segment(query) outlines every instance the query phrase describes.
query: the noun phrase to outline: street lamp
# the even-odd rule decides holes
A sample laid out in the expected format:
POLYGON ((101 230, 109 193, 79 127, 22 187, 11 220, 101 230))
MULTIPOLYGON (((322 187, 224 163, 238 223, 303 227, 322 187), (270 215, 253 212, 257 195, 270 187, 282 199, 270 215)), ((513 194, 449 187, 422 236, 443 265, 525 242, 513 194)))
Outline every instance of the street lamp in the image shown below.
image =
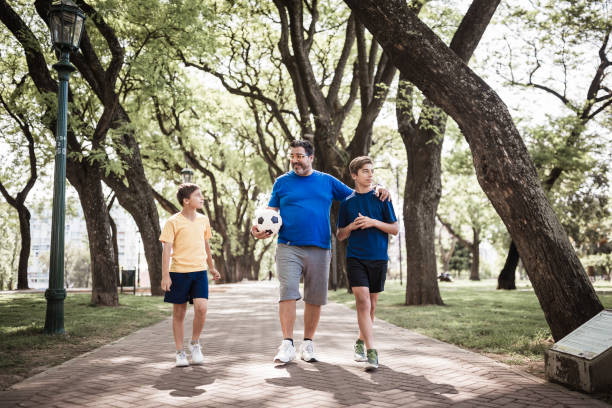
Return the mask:
POLYGON ((64 239, 65 217, 65 183, 68 82, 70 74, 76 69, 69 62, 70 53, 78 50, 84 27, 85 16, 79 8, 70 0, 61 0, 50 5, 49 18, 49 23, 53 48, 59 53, 60 61, 52 66, 57 71, 60 82, 58 96, 58 110, 56 134, 56 147, 53 201, 49 286, 45 293, 47 304, 44 332, 50 334, 64 334, 64 300, 66 296, 66 291, 64 287, 64 239))
POLYGON ((183 181, 183 183, 190 183, 192 179, 192 177, 194 173, 190 168, 186 167, 181 170, 181 174, 183 181))

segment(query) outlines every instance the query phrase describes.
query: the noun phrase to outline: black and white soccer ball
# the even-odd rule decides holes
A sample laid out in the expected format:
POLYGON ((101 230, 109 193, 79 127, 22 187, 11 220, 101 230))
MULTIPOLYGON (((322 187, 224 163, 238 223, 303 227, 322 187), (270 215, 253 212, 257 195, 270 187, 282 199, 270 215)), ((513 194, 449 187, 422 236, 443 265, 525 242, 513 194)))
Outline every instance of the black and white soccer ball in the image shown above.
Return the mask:
POLYGON ((280 215, 277 211, 267 208, 260 208, 255 211, 254 223, 259 231, 265 231, 270 233, 273 235, 278 233, 282 225, 282 219, 280 215))

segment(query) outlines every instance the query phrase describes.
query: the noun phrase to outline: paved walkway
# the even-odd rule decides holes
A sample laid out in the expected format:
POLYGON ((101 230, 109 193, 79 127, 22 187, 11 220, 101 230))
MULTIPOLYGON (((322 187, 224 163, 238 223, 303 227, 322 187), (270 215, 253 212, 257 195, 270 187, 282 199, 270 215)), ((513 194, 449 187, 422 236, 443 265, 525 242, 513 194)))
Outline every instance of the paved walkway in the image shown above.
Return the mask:
MULTIPOLYGON (((316 340, 320 362, 314 363, 296 362, 275 367, 272 360, 280 340, 280 328, 276 315, 276 288, 271 283, 250 283, 215 288, 211 294, 208 318, 202 340, 206 365, 175 368, 170 318, 28 379, 0 394, 0 406, 113 407, 276 407, 459 407, 610 407, 603 403, 515 370, 487 358, 380 321, 375 324, 381 367, 374 373, 364 372, 362 366, 352 360, 352 347, 355 337, 356 321, 355 312, 341 305, 331 304, 324 308, 316 340)), ((300 339, 302 331, 300 309, 295 337, 300 339)))

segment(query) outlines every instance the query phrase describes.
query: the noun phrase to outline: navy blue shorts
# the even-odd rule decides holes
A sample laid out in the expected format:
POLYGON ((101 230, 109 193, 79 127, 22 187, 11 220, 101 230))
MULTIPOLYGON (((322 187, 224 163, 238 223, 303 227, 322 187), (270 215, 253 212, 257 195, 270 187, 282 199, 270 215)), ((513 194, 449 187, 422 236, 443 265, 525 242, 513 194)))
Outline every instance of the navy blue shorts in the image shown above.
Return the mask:
POLYGON ((193 298, 203 298, 208 299, 208 282, 206 270, 202 271, 182 273, 174 272, 170 272, 170 276, 171 282, 170 291, 165 292, 164 302, 179 304, 183 304, 189 301, 193 305, 193 298))
POLYGON ((384 286, 386 278, 387 267, 388 261, 384 260, 366 260, 349 257, 347 260, 347 271, 350 287, 368 287, 370 293, 378 293, 384 291, 384 286))

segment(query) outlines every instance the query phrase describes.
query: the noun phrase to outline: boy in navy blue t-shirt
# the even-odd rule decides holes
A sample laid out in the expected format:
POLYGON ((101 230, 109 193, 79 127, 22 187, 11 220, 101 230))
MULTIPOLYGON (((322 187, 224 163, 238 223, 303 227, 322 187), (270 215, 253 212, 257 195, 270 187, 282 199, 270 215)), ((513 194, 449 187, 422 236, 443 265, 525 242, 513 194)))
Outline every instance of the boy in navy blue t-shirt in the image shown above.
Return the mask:
POLYGON ((356 361, 366 361, 366 369, 378 369, 378 354, 373 343, 372 325, 379 293, 383 291, 386 277, 388 257, 387 252, 389 234, 397 235, 399 227, 391 201, 379 201, 371 187, 373 176, 373 162, 368 156, 361 156, 352 160, 349 166, 351 176, 355 182, 355 191, 340 204, 337 235, 339 241, 348 238, 347 257, 347 267, 349 283, 355 296, 359 328, 359 336, 354 348, 356 361))

